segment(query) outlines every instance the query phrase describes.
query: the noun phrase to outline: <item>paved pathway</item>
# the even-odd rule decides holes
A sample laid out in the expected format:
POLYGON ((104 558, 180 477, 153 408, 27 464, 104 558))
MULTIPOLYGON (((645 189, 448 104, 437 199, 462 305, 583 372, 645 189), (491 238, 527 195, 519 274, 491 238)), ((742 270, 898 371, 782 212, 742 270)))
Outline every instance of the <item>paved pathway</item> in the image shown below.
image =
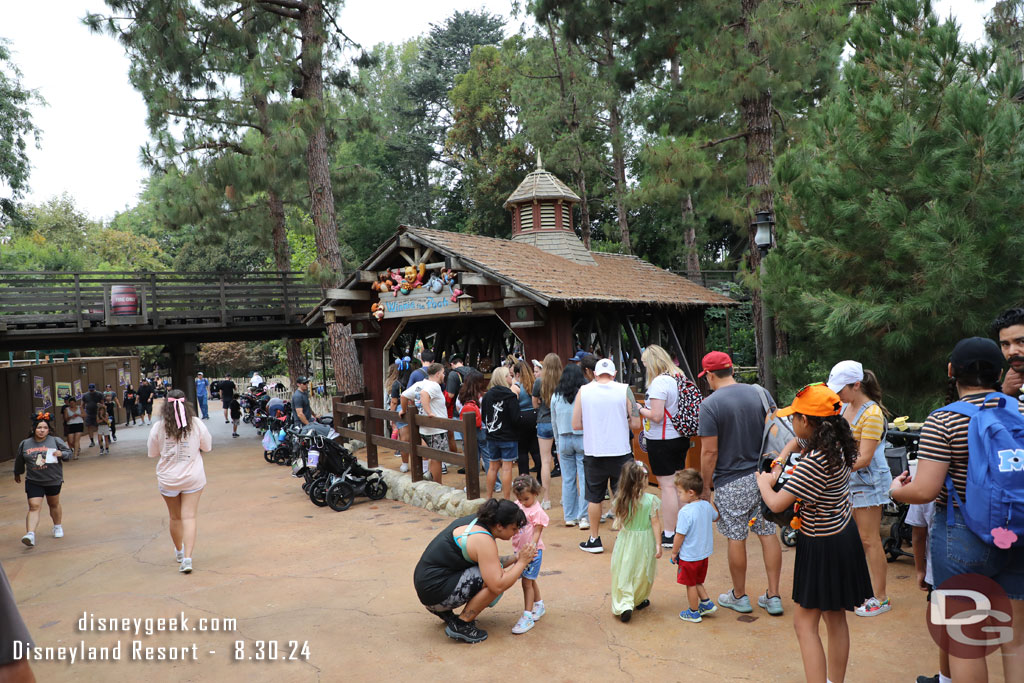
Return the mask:
MULTIPOLYGON (((614 532, 604 530, 605 554, 592 557, 575 549, 584 532, 555 525, 544 535, 548 546, 540 583, 549 612, 527 635, 509 633, 522 608, 521 589, 514 588, 479 620, 491 637, 484 643, 470 647, 445 638, 441 623, 418 606, 410 575, 423 547, 448 520, 425 510, 389 501, 360 500, 344 513, 314 507, 285 468, 266 464, 252 427, 242 425, 243 438, 232 440, 215 402, 210 409, 215 451, 205 458, 209 483, 201 504, 194 574, 179 576, 167 532, 166 510, 155 488, 154 464, 144 454, 149 427, 121 429, 112 456, 98 457, 95 447, 65 467, 65 539, 52 539, 48 516, 40 523, 37 548, 23 548, 24 493, 8 474, 0 480, 0 561, 9 575, 21 611, 39 646, 109 647, 121 642, 121 662, 33 663, 40 681, 251 681, 490 680, 509 676, 526 680, 615 680, 798 681, 803 675, 790 615, 775 619, 758 609, 748 618, 723 610, 700 625, 681 622, 677 615, 686 598, 666 558, 660 566, 651 608, 623 625, 610 613, 608 569, 614 532), (238 624, 226 632, 131 634, 77 629, 83 613, 108 619, 172 617, 183 612, 194 629, 202 618, 236 619, 238 624), (196 647, 198 661, 132 661, 133 640, 143 647, 196 647), (256 661, 260 640, 266 653, 276 640, 278 657, 292 654, 289 642, 308 643, 309 660, 256 661), (234 661, 237 640, 245 644, 241 661, 234 661)), ((918 673, 936 673, 936 650, 924 628, 924 596, 914 586, 912 561, 902 560, 889 566, 894 612, 872 619, 850 617, 853 645, 848 682, 912 681, 918 673)), ((724 541, 718 536, 706 586, 714 597, 728 587, 724 541)), ((749 591, 754 594, 765 589, 760 560, 751 544, 749 591)), ((783 595, 791 590, 793 551, 784 553, 783 595)))

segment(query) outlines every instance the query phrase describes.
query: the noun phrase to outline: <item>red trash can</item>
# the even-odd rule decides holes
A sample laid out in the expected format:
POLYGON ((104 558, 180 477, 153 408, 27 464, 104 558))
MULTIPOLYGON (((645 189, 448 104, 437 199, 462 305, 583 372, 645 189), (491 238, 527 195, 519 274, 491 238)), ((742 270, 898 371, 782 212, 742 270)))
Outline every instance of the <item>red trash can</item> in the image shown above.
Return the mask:
POLYGON ((112 285, 110 291, 111 316, 134 316, 139 315, 139 298, 135 287, 131 285, 112 285))

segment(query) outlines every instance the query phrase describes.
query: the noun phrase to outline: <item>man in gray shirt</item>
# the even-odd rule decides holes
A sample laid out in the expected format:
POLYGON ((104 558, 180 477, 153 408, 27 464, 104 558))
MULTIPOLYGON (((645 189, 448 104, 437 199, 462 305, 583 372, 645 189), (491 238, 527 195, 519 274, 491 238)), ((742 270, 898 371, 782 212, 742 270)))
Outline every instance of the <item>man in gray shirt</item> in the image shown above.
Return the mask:
POLYGON ((309 424, 317 418, 312 411, 308 393, 309 385, 309 379, 305 377, 299 377, 296 381, 298 386, 292 397, 291 406, 293 413, 293 421, 298 424, 305 425, 309 424))
MULTIPOLYGON (((761 544, 768 581, 767 592, 758 598, 758 605, 776 617, 784 612, 779 591, 781 568, 781 546, 778 538, 776 525, 765 520, 762 513, 762 501, 756 480, 766 415, 761 398, 765 398, 772 409, 776 406, 768 392, 759 386, 738 383, 734 380, 732 361, 727 354, 715 351, 703 357, 701 377, 706 376, 713 393, 701 403, 698 433, 701 439, 701 470, 705 482, 713 481, 714 501, 719 511, 718 530, 728 541, 728 562, 733 585, 732 590, 719 596, 719 604, 745 614, 753 610, 746 592, 746 539, 751 529, 757 535, 761 544)), ((711 489, 705 484, 703 497, 711 501, 711 489)))

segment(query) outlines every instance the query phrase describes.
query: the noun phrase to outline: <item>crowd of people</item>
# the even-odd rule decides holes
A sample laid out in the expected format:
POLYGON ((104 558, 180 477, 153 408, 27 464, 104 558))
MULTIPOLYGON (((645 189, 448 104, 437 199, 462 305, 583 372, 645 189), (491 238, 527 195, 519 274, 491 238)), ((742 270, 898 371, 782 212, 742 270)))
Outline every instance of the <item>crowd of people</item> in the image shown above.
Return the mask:
MULTIPOLYGON (((714 350, 703 357, 701 374, 711 392, 704 398, 664 349, 651 344, 642 355, 647 387, 642 404, 617 377, 614 361, 581 352, 564 363, 552 353, 534 368, 520 358, 493 369, 489 380, 460 363, 447 374, 430 352, 397 361, 391 381, 392 406, 404 411, 417 404, 421 413, 445 416, 446 388, 454 406, 449 414, 475 414, 480 455, 487 474, 487 501, 477 514, 456 520, 430 542, 413 575, 420 602, 444 622, 447 636, 473 644, 488 637, 474 620, 516 582, 522 582, 526 605, 512 633, 526 633, 545 612, 536 578, 543 551, 542 530, 549 524, 551 451, 556 452, 561 471, 563 524, 589 530, 579 549, 596 555, 605 551, 598 526, 609 519, 618 530, 611 562, 611 611, 624 623, 649 605, 657 562, 666 548, 687 595, 680 619, 695 624, 722 608, 748 614, 755 608, 748 591, 746 542, 752 532, 760 546, 766 575, 755 605, 774 617, 785 613, 780 587, 782 556, 776 520, 798 530, 792 592, 795 630, 807 681, 844 681, 851 644, 846 612, 869 619, 893 610, 886 583, 887 565, 880 538, 883 505, 909 503, 919 584, 927 592, 955 576, 977 572, 996 582, 1011 601, 1014 623, 1024 623, 1024 547, 1020 544, 1024 491, 1014 460, 1001 469, 1013 491, 994 503, 1006 507, 1004 528, 981 528, 968 500, 992 494, 968 483, 969 455, 980 469, 988 455, 968 443, 969 424, 980 409, 1010 406, 1018 440, 1024 436, 1024 309, 1010 309, 993 323, 993 339, 976 337, 958 342, 948 359, 949 404, 930 414, 922 426, 916 472, 893 477, 885 455, 888 420, 879 377, 853 359, 835 364, 826 380, 801 388, 789 406, 780 409, 764 387, 737 382, 729 355, 714 350), (726 561, 731 585, 713 601, 704 585, 713 548, 713 527, 726 539, 726 561), (767 425, 786 418, 794 435, 782 450, 766 456, 767 425), (691 435, 700 437, 700 468, 684 466, 691 435), (514 555, 499 558, 495 538, 514 539, 514 555), (633 459, 633 432, 639 432, 648 464, 633 459), (649 469, 658 482, 658 496, 648 492, 649 469), (537 478, 530 476, 530 457, 535 453, 537 478), (828 644, 818 633, 823 620, 828 644), (520 475, 512 482, 513 463, 520 475), (610 493, 610 509, 601 513, 610 493)), ((986 659, 942 652, 937 675, 919 677, 919 683, 986 680, 986 659)), ((1024 680, 1024 629, 1016 628, 1011 641, 1001 643, 1005 680, 1024 680)), ((446 449, 446 435, 440 434, 427 443, 446 449)))

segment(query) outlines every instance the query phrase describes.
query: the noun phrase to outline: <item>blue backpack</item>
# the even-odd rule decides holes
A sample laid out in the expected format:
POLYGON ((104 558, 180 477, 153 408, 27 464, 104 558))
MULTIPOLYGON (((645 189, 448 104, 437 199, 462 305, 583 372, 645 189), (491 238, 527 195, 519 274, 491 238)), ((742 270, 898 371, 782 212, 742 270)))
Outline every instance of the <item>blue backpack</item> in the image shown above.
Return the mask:
MULTIPOLYGON (((1024 415, 1019 414, 1017 403, 1007 406, 1008 397, 999 393, 992 393, 986 396, 984 405, 980 406, 963 401, 956 402, 939 409, 963 415, 970 419, 968 437, 967 505, 962 502, 956 492, 951 477, 947 475, 946 485, 951 500, 956 502, 962 513, 967 527, 987 544, 1003 548, 1024 546, 1024 415)), ((953 516, 949 514, 947 523, 952 524, 953 516)))

